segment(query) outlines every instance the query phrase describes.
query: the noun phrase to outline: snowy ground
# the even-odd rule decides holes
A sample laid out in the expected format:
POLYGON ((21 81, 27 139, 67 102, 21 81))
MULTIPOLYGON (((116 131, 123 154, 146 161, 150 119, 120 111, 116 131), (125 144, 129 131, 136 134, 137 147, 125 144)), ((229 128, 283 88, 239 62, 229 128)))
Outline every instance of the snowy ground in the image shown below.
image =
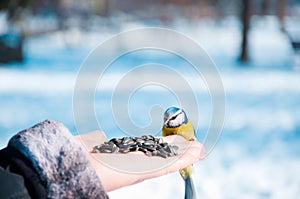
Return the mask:
MULTIPOLYGON (((194 22, 179 21, 171 27, 186 34, 194 39, 205 48, 220 70, 226 94, 226 119, 223 132, 214 150, 205 160, 196 164, 197 187, 199 198, 297 198, 300 194, 300 175, 298 171, 300 167, 300 75, 299 71, 293 62, 293 52, 286 37, 279 31, 279 27, 274 18, 270 17, 261 18, 257 17, 252 20, 253 27, 250 36, 251 63, 241 65, 237 60, 240 40, 239 33, 239 25, 233 17, 217 23, 212 21, 194 22)), ((53 119, 63 122, 74 134, 76 130, 74 125, 72 107, 72 94, 77 72, 83 60, 97 44, 110 36, 115 31, 108 31, 104 33, 81 33, 72 31, 64 34, 60 32, 37 38, 32 38, 27 41, 26 63, 22 65, 12 64, 0 68, 0 132, 0 146, 4 147, 11 135, 44 119, 53 119)), ((111 198, 182 198, 183 190, 183 183, 179 175, 176 173, 110 192, 111 198)), ((157 98, 149 100, 154 91, 144 91, 146 95, 137 95, 135 99, 136 107, 132 114, 141 119, 143 125, 149 118, 142 119, 143 113, 157 98)), ((209 110, 210 102, 206 97, 205 93, 201 88, 198 92, 201 100, 202 113, 199 135, 207 128, 209 123, 209 110)), ((104 107, 110 100, 110 87, 109 83, 104 91, 98 90, 100 98, 96 98, 95 108, 104 107)), ((107 117, 102 120, 104 130, 111 136, 122 136, 114 126, 112 117, 107 117)), ((127 23, 120 29, 125 30, 144 26, 139 23, 127 23)), ((111 110, 105 107, 100 114, 109 115, 111 110)), ((134 60, 124 63, 127 70, 134 60)), ((111 77, 118 77, 122 71, 116 71, 111 77)))

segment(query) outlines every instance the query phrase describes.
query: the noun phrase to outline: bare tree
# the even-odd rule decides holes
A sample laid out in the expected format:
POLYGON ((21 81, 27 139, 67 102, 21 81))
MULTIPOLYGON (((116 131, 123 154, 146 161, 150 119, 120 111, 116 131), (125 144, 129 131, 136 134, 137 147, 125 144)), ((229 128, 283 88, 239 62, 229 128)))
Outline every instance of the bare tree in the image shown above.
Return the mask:
POLYGON ((250 0, 243 0, 242 3, 241 16, 241 20, 243 25, 242 32, 242 39, 241 50, 240 59, 243 63, 244 62, 248 61, 248 35, 250 20, 250 0))
POLYGON ((285 8, 286 2, 286 0, 278 0, 277 8, 278 12, 278 17, 281 23, 283 23, 283 20, 286 13, 284 12, 286 12, 285 8))

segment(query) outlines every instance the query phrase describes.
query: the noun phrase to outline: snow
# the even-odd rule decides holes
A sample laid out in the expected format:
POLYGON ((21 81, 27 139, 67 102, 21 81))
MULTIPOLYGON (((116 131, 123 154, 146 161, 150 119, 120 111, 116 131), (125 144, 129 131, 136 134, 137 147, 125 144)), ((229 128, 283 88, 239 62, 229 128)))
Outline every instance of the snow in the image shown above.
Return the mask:
MULTIPOLYGON (((226 94, 226 118, 224 128, 216 146, 205 160, 195 164, 196 170, 195 176, 199 198, 298 198, 300 191, 300 175, 298 171, 300 167, 300 108, 299 104, 300 94, 300 72, 294 67, 293 58, 294 54, 286 37, 279 31, 279 25, 273 17, 254 17, 251 28, 250 37, 250 52, 251 62, 242 65, 237 61, 240 40, 239 29, 239 24, 235 18, 228 18, 218 23, 212 21, 190 22, 180 20, 169 26, 186 34, 202 45, 211 57, 219 69, 226 94)), ((73 91, 78 70, 89 51, 118 31, 114 30, 106 30, 101 33, 97 32, 79 32, 73 30, 69 32, 58 32, 34 38, 28 39, 26 45, 26 60, 24 64, 18 64, 14 63, 0 68, 0 132, 0 146, 4 147, 9 139, 13 134, 38 122, 45 119, 52 119, 61 121, 76 135, 76 130, 73 119, 72 102, 73 91)), ((116 69, 106 74, 96 91, 95 100, 96 112, 102 127, 109 137, 118 136, 124 136, 115 125, 110 103, 112 91, 124 73, 133 65, 140 63, 142 59, 156 59, 164 64, 171 65, 178 64, 178 70, 182 70, 184 63, 164 55, 158 56, 154 53, 147 56, 141 54, 122 59, 120 63, 116 63, 116 69)), ((109 193, 111 198, 183 198, 183 183, 178 173, 168 175, 116 190, 109 193)), ((136 91, 132 97, 130 113, 140 126, 151 123, 151 108, 162 100, 161 107, 168 106, 168 99, 173 103, 177 103, 175 98, 170 95, 167 91, 158 87, 146 87, 136 91)), ((195 87, 196 94, 199 99, 200 120, 198 132, 201 141, 208 127, 211 117, 210 96, 205 85, 200 83, 196 76, 182 72, 183 76, 187 78, 189 83, 195 87)), ((131 22, 119 27, 123 30, 146 26, 139 22, 131 22)), ((188 113, 191 119, 195 117, 194 113, 188 113)))

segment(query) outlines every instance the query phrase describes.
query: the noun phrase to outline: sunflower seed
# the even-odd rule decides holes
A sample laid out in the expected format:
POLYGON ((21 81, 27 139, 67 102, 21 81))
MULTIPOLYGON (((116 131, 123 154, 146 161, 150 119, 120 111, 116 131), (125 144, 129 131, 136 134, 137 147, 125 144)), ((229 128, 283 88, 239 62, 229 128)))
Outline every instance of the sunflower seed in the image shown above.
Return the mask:
POLYGON ((151 140, 147 140, 142 144, 149 146, 150 145, 154 145, 155 143, 155 142, 151 140))
POLYGON ((129 148, 130 152, 135 151, 136 151, 140 148, 137 146, 133 146, 129 148))
POLYGON ((119 148, 117 147, 113 147, 112 152, 113 153, 117 153, 119 150, 119 148))
POLYGON ((104 153, 112 153, 112 150, 110 149, 105 148, 101 148, 99 151, 99 152, 104 153))
POLYGON ((113 138, 107 142, 117 144, 122 142, 122 140, 117 138, 113 138))
POLYGON ((162 147, 167 147, 168 145, 168 143, 165 142, 158 144, 162 147))
POLYGON ((151 152, 156 150, 156 148, 154 146, 150 145, 151 146, 145 145, 142 147, 144 148, 151 152))
POLYGON ((122 153, 127 153, 131 151, 128 149, 121 149, 120 147, 119 152, 122 153))
POLYGON ((158 150, 157 153, 158 156, 165 158, 168 156, 168 153, 162 148, 158 150))
POLYGON ((138 151, 140 151, 146 153, 147 151, 147 149, 140 147, 139 146, 138 151))

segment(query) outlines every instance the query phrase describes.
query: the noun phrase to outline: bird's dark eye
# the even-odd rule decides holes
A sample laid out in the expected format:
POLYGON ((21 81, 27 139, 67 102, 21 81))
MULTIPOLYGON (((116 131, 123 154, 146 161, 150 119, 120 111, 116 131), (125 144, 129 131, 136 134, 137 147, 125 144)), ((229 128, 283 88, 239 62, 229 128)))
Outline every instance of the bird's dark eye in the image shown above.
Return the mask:
POLYGON ((172 116, 170 120, 172 120, 176 119, 177 116, 173 116, 173 118, 172 116))

